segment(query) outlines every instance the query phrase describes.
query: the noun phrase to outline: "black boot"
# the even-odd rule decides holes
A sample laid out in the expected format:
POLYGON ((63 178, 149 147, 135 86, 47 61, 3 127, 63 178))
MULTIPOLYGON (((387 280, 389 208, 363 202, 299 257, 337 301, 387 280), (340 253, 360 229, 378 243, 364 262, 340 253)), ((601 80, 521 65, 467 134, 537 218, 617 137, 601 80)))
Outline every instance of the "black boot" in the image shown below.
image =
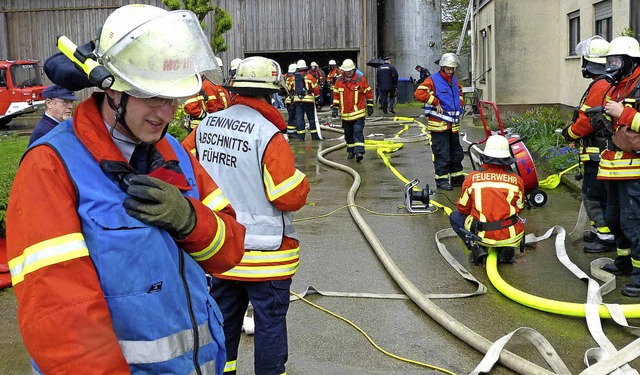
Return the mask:
POLYGON ((440 180, 436 180, 436 185, 437 189, 444 190, 453 190, 453 188, 451 184, 448 180, 442 179, 438 179, 440 180))
POLYGON ((614 242, 609 242, 601 240, 596 236, 595 241, 589 243, 589 242, 584 245, 583 250, 586 253, 598 253, 616 251, 616 246, 614 242))
POLYGON ((456 177, 451 177, 451 183, 452 187, 461 187, 463 184, 465 177, 466 176, 454 176, 456 177))
POLYGON ((471 251, 471 259, 474 265, 479 265, 484 264, 485 261, 488 254, 486 248, 485 248, 481 246, 476 243, 472 243, 469 247, 471 251))
POLYGON ((606 265, 601 269, 612 274, 617 275, 630 275, 633 269, 630 256, 618 256, 614 261, 614 263, 606 265))
POLYGON ((621 289, 621 294, 625 296, 632 297, 640 297, 640 285, 633 282, 623 286, 621 289))
POLYGON ((501 247, 503 248, 499 248, 499 251, 498 262, 502 264, 509 264, 513 263, 515 254, 515 251, 513 247, 501 247))

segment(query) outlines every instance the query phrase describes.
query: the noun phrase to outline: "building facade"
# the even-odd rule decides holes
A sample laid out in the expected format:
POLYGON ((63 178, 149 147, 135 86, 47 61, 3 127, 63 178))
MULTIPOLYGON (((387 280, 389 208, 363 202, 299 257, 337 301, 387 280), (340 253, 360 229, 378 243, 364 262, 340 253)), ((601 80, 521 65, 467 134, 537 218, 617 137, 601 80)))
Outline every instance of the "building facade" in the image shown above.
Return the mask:
POLYGON ((581 57, 575 54, 575 47, 580 41, 597 34, 609 40, 624 33, 638 38, 640 30, 640 0, 606 0, 602 1, 586 0, 539 0, 535 1, 519 0, 474 0, 474 10, 472 28, 474 42, 472 47, 474 63, 473 75, 478 89, 482 91, 482 99, 496 102, 497 104, 514 108, 521 106, 559 104, 565 106, 576 106, 589 82, 581 76, 581 57))

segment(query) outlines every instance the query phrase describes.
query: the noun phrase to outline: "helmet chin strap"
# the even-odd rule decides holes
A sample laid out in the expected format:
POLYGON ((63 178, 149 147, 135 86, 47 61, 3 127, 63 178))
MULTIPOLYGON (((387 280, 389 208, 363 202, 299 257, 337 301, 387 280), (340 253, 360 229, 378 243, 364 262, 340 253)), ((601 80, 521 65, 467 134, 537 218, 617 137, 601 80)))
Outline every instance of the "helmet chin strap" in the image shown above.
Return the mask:
MULTIPOLYGON (((126 109, 126 105, 130 96, 127 92, 121 92, 121 98, 120 102, 117 106, 113 99, 108 95, 106 95, 107 101, 109 105, 115 112, 115 122, 112 128, 113 130, 118 123, 122 124, 122 125, 129 134, 135 137, 134 133, 128 125, 125 120, 126 109)), ((154 145, 156 143, 165 136, 168 130, 168 123, 164 128, 161 137, 157 141, 151 142, 140 142, 140 144, 154 145)), ((113 131, 111 135, 113 136, 113 131)))

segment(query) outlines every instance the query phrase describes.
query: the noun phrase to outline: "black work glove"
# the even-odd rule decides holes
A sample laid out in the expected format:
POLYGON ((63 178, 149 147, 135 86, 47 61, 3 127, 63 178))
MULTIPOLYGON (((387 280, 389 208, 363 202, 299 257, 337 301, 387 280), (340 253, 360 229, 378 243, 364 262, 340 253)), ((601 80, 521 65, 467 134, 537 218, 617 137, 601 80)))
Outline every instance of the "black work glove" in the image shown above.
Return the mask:
POLYGON ((175 238, 184 239, 192 232, 196 223, 195 211, 191 204, 182 194, 178 188, 159 179, 145 175, 136 175, 132 174, 125 177, 126 192, 132 196, 123 201, 127 214, 147 224, 160 227, 166 230, 175 238))
POLYGON ((338 116, 338 109, 337 107, 333 107, 332 110, 332 117, 337 118, 338 116))
POLYGON ((369 116, 369 117, 373 114, 374 110, 373 106, 367 105, 366 110, 367 116, 369 116))
POLYGON ((564 129, 563 127, 561 134, 564 138, 566 140, 569 142, 575 141, 569 135, 568 130, 569 132, 569 127, 565 127, 564 129))

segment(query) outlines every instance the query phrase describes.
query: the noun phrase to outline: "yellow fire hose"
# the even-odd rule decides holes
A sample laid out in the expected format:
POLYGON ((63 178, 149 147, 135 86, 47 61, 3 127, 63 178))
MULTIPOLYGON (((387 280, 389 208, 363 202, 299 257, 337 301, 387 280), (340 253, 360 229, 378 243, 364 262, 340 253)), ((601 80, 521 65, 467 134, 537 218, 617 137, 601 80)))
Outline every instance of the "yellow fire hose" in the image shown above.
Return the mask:
MULTIPOLYGON (((486 263, 486 271, 489 279, 496 289, 510 299, 523 305, 539 310, 561 315, 580 317, 585 317, 585 304, 566 302, 548 299, 529 294, 513 287, 505 282, 499 274, 497 268, 497 257, 498 251, 494 248, 490 248, 486 263)), ((623 312, 626 318, 640 318, 640 304, 632 304, 628 305, 620 305, 623 312)), ((597 306, 601 318, 611 318, 609 311, 604 305, 597 306)))

